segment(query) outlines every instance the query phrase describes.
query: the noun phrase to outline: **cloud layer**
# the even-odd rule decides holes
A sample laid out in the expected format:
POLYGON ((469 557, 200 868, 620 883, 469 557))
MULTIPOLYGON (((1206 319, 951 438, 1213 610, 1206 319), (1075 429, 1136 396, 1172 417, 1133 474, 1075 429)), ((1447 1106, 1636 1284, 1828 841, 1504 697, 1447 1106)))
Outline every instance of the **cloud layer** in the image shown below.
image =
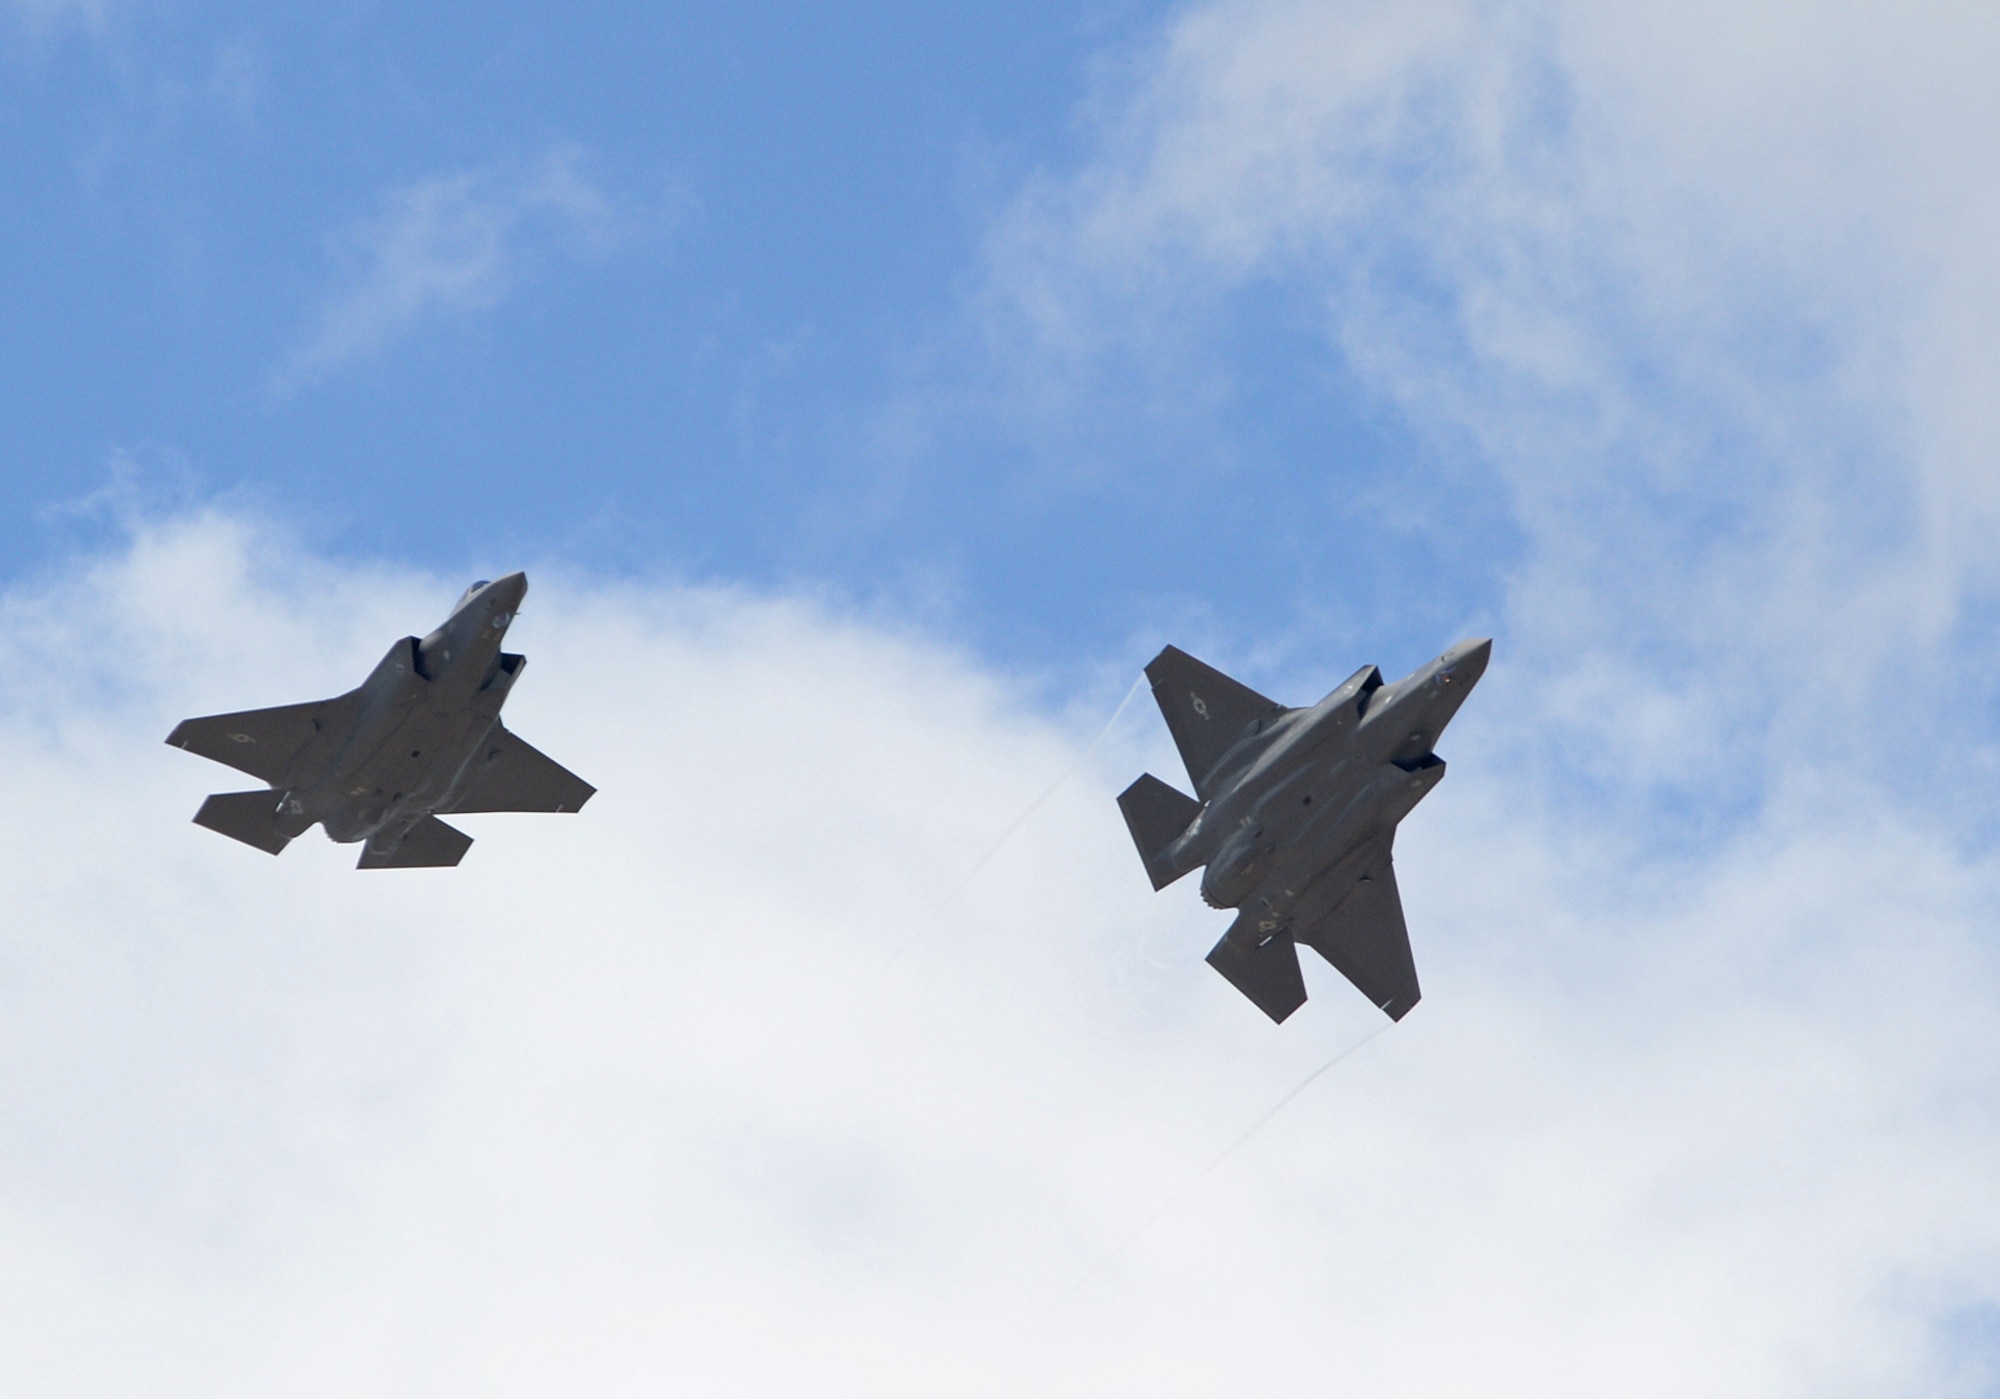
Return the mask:
POLYGON ((1139 764, 1174 773, 1150 715, 1136 718, 940 913, 953 885, 1081 744, 963 656, 779 597, 597 583, 541 569, 516 639, 532 660, 509 722, 604 789, 578 818, 485 817, 459 871, 355 873, 350 850, 307 839, 275 861, 187 824, 200 795, 238 780, 159 743, 180 716, 344 689, 395 635, 427 627, 463 583, 319 564, 256 526, 216 516, 142 526, 130 546, 0 601, 10 917, 1 938, 0 1373, 10 1394, 623 1393, 1204 1393, 1276 1385, 1398 1394, 1978 1393, 1990 1375, 1960 1341, 1992 1313, 2000 1224, 1986 1175, 1994 1153, 1992 878, 1867 790, 1832 785, 1699 868, 1583 841, 1534 817, 1547 779, 1505 766, 1479 737, 1512 721, 1524 694, 1491 675, 1453 735, 1454 776, 1412 821, 1398 852, 1429 997, 1419 1011, 1331 1074, 1099 1272, 1131 1231, 1305 1073, 1378 1022, 1329 972, 1295 1023, 1274 1030, 1198 962, 1218 923, 1187 889, 1148 894, 1109 798, 1139 764))
MULTIPOLYGON (((363 873, 317 838, 273 861, 187 823, 201 795, 239 782, 159 742, 181 716, 328 694, 355 683, 393 637, 430 626, 466 581, 332 563, 226 513, 137 520, 127 542, 0 597, 0 761, 9 775, 0 989, 0 1388, 19 1395, 522 1392, 1218 1394, 1267 1388, 1410 1395, 1980 1395, 2000 1386, 2000 1235, 1993 772, 1991 373, 1990 22, 1952 10, 1906 25, 1888 10, 1262 3, 1193 6, 1099 96, 1081 165, 1037 182, 993 236, 985 328, 1042 411, 1086 412, 1107 359, 1146 355, 1171 388, 1238 297, 1271 287, 1314 308, 1327 347, 1424 434, 1441 481, 1499 490, 1522 545, 1505 584, 1498 659, 1443 746, 1454 772, 1397 847, 1427 998, 1183 1195, 1218 1149, 1379 1018, 1323 968, 1302 1015, 1274 1030, 1199 962, 1220 924, 1188 888, 1149 894, 1110 797, 1140 767, 1177 775, 1151 715, 1136 711, 959 895, 954 887, 1089 736, 962 651, 797 597, 601 580, 535 564, 511 724, 603 789, 578 818, 485 817, 459 871, 363 873)), ((354 237, 355 274, 294 364, 302 383, 448 312, 493 304, 541 234, 595 236, 604 202, 562 158, 527 174, 464 173, 408 186, 354 237)), ((1300 702, 1369 657, 1336 655, 1317 673, 1244 678, 1300 702)))

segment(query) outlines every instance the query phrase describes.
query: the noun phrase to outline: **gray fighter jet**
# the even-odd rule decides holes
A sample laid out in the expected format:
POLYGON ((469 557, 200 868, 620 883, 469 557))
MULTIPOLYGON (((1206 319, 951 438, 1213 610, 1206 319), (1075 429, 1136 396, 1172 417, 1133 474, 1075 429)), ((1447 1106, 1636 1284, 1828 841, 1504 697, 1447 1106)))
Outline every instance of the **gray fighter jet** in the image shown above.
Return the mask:
POLYGON ((575 812, 596 790, 504 728, 498 715, 526 660, 499 648, 528 588, 524 573, 469 587, 443 625, 421 640, 409 636, 397 642, 360 687, 330 700, 190 719, 178 725, 166 742, 238 769, 269 784, 264 790, 211 795, 193 819, 203 826, 275 855, 317 822, 336 843, 366 842, 359 868, 454 866, 473 841, 436 815, 502 811, 575 812))
POLYGON ((1206 960, 1275 1021, 1282 1022, 1307 999, 1296 951, 1299 942, 1315 949, 1393 1019, 1400 1020, 1421 997, 1393 868, 1392 845, 1397 824, 1442 778, 1446 765, 1431 748, 1489 662, 1490 639, 1463 643, 1395 684, 1385 684, 1377 667, 1364 667, 1313 707, 1285 708, 1169 645, 1145 670, 1194 787, 1195 799, 1145 773, 1117 799, 1156 891, 1203 865, 1202 896, 1212 907, 1240 912, 1206 960))

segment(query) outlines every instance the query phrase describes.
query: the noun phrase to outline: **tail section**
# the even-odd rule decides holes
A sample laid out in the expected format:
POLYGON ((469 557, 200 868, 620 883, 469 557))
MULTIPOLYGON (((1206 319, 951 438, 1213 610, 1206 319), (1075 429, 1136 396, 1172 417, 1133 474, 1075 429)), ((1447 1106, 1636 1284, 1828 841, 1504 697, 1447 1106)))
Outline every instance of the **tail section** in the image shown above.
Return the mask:
POLYGON ((1200 814, 1201 804, 1148 773, 1136 780, 1117 799, 1155 891, 1162 889, 1190 871, 1172 866, 1163 858, 1168 848, 1200 814))
POLYGON ((1257 927, 1257 915, 1246 909, 1208 955, 1206 961, 1278 1024, 1308 1000, 1293 938, 1288 928, 1265 933, 1257 927))
POLYGON ((357 864, 362 869, 456 866, 472 843, 472 838, 432 816, 426 816, 407 831, 400 840, 384 843, 379 835, 369 840, 357 864))
POLYGON ((276 830, 276 818, 282 793, 267 788, 254 791, 210 795, 193 818, 195 823, 273 855, 280 854, 291 838, 276 830))

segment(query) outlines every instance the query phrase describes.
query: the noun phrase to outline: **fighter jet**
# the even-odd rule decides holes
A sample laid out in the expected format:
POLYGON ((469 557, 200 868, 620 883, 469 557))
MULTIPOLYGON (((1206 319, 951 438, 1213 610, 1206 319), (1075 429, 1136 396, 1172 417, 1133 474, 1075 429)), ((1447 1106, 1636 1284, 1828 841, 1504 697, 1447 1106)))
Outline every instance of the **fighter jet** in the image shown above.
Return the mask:
POLYGON ((523 572, 469 586, 443 624, 421 640, 408 636, 395 643, 363 685, 336 698, 297 705, 188 719, 177 726, 166 742, 238 769, 269 784, 267 789, 209 796, 193 819, 201 825, 275 855, 317 822, 336 843, 366 842, 357 866, 362 869, 455 866, 473 841, 437 815, 503 811, 575 812, 596 790, 503 727, 498 715, 526 660, 499 648, 529 586, 523 572))
POLYGON ((1367 665, 1311 708, 1286 708, 1169 645, 1145 669, 1197 796, 1189 797, 1147 772, 1117 798, 1155 891, 1204 866, 1201 895, 1211 907, 1240 911, 1206 960, 1275 1022, 1282 1022, 1307 999, 1296 951, 1299 942, 1315 949, 1392 1019, 1401 1020, 1421 996, 1391 858, 1396 825, 1445 775, 1433 745, 1487 665, 1491 640, 1463 642, 1396 683, 1385 684, 1378 668, 1367 665))

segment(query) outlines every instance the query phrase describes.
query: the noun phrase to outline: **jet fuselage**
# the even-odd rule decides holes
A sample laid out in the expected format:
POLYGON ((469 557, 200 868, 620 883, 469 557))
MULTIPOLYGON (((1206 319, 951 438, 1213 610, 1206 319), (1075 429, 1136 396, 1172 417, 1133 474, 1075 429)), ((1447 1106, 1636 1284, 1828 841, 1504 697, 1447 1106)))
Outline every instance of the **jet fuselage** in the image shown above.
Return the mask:
POLYGON ((1254 896, 1273 918, 1284 921, 1316 879, 1339 870, 1343 859, 1401 820, 1443 776, 1445 765, 1431 749, 1486 665, 1491 642, 1479 641, 1457 647, 1394 684, 1383 684, 1378 668, 1365 667, 1312 707, 1290 710, 1225 753, 1208 779, 1212 794, 1202 812, 1166 856, 1177 868, 1205 867, 1200 892, 1213 908, 1237 908, 1254 896))
POLYGON ((312 755, 302 753, 280 803, 277 827, 286 837, 296 837, 318 822, 335 842, 352 843, 378 837, 398 838, 470 781, 470 761, 495 727, 508 693, 525 664, 524 658, 502 653, 501 644, 527 590, 525 574, 516 573, 469 588, 445 623, 424 638, 406 637, 394 644, 359 690, 359 713, 351 732, 322 769, 312 771, 312 755))
POLYGON ((275 855, 316 823, 337 843, 367 842, 359 862, 362 869, 456 865, 473 840, 437 819, 439 815, 501 811, 575 812, 595 789, 507 730, 500 712, 526 661, 500 647, 527 591, 526 575, 515 573, 467 588, 443 625, 423 638, 398 640, 359 687, 331 699, 188 719, 170 734, 167 742, 248 773, 267 784, 264 790, 210 795, 195 816, 196 823, 275 855))
POLYGON ((1206 960, 1274 1020, 1281 1022, 1307 999, 1295 947, 1310 945, 1392 1018, 1400 1019, 1422 997, 1392 864, 1396 824, 1440 781, 1446 767, 1432 747, 1488 664, 1490 641, 1464 642, 1393 685, 1366 666, 1312 707, 1287 708, 1170 645, 1146 666, 1147 676, 1195 791, 1192 798, 1146 772, 1117 798, 1154 889, 1159 890, 1200 868, 1202 896, 1211 906, 1239 911, 1206 960))

